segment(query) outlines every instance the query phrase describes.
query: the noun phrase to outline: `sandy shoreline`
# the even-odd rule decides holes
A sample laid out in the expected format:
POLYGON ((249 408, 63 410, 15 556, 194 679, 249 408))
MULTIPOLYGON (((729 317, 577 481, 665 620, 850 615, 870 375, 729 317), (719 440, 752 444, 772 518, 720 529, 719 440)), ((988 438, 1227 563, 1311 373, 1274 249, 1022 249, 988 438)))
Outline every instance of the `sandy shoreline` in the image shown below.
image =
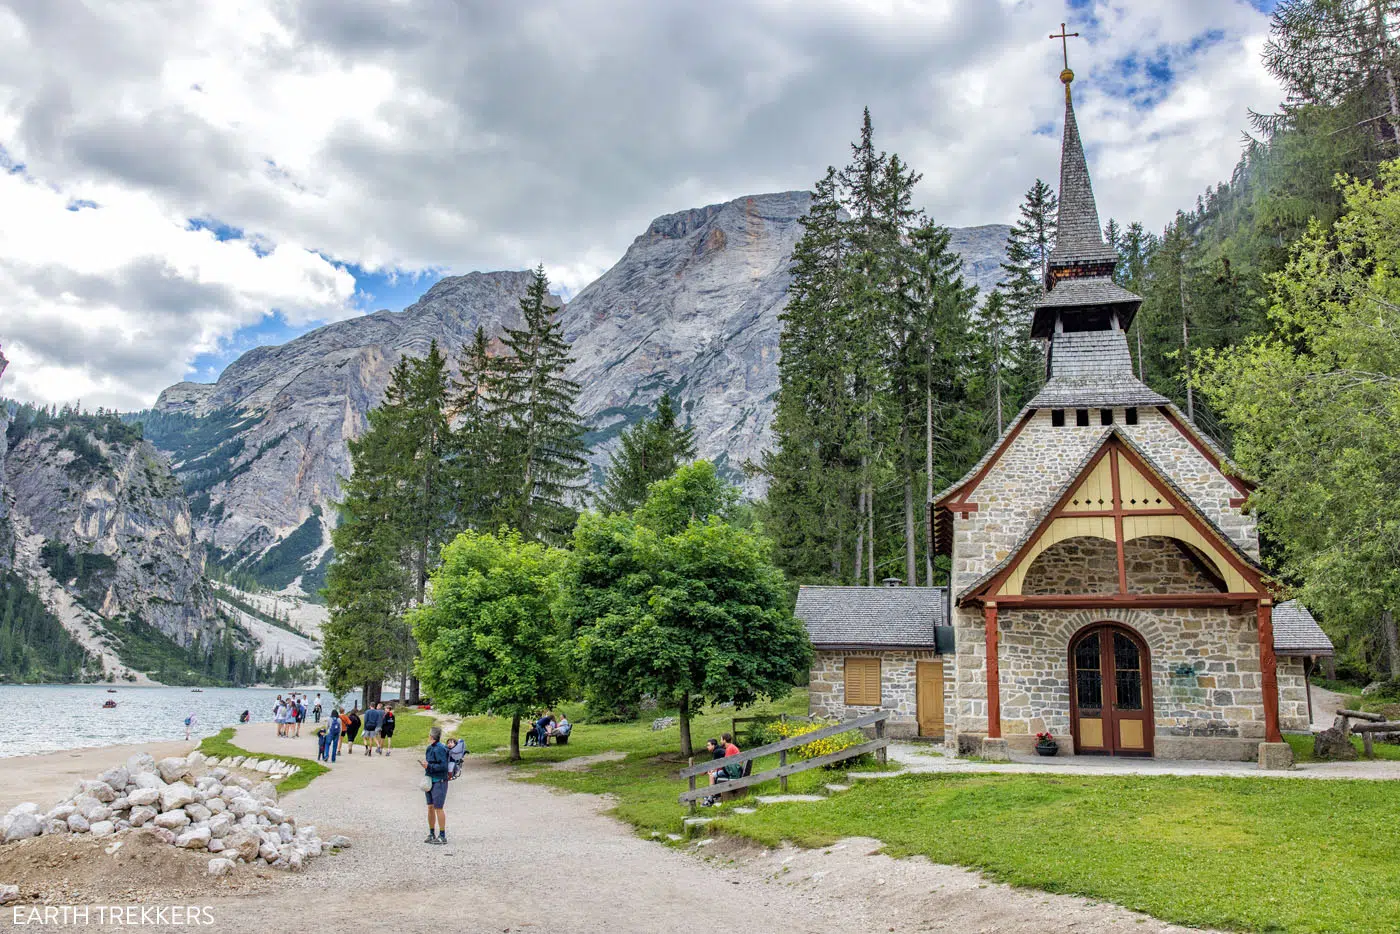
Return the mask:
POLYGON ((76 781, 93 778, 106 769, 125 762, 133 753, 145 751, 157 759, 169 756, 182 756, 197 746, 199 741, 162 741, 83 748, 35 755, 0 758, 0 770, 6 779, 0 785, 0 814, 21 803, 34 802, 47 811, 70 794, 76 781))

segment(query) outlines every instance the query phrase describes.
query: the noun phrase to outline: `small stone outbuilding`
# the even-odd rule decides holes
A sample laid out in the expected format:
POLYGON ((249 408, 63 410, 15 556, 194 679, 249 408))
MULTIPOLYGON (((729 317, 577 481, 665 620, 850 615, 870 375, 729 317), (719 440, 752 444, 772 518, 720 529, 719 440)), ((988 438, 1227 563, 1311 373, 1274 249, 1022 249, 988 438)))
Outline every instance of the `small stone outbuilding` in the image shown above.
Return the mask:
POLYGON ((952 678, 945 667, 953 648, 952 628, 947 625, 947 589, 942 587, 858 587, 802 586, 799 592, 795 614, 804 624, 814 648, 809 705, 811 715, 849 720, 886 709, 894 715, 886 724, 889 736, 943 740, 952 726, 947 718, 952 678))

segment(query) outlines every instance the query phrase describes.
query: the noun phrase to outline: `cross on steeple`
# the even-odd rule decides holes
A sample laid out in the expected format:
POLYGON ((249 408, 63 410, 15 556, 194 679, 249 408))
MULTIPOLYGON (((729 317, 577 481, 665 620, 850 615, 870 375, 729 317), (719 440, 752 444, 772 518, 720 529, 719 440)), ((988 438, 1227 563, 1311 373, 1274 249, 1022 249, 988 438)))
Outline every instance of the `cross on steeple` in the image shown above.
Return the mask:
POLYGON ((1060 34, 1052 34, 1048 37, 1052 39, 1059 38, 1062 40, 1062 51, 1064 59, 1064 68, 1067 72, 1069 69, 1067 57, 1067 38, 1072 37, 1079 37, 1079 32, 1069 33, 1066 30, 1066 24, 1062 22, 1060 34))

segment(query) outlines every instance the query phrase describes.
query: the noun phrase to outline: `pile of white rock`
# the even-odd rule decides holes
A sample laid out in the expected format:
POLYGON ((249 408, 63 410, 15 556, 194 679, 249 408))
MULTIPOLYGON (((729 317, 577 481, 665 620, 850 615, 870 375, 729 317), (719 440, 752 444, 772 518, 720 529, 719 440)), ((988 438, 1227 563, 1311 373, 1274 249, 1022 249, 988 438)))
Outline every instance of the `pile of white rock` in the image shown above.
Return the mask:
MULTIPOLYGON (((243 862, 296 871, 323 852, 348 847, 351 841, 341 835, 322 841, 313 826, 297 827, 295 818, 278 807, 278 792, 270 780, 256 783, 195 751, 185 758, 171 757, 157 761, 143 752, 92 780, 79 782, 70 798, 44 814, 33 803, 21 804, 0 819, 0 836, 6 843, 47 834, 84 834, 101 837, 140 827, 172 846, 218 854, 209 861, 208 873, 221 876, 243 862)), ((283 775, 290 766, 277 760, 253 760, 258 766, 272 761, 285 768, 277 770, 269 766, 253 769, 283 775)))

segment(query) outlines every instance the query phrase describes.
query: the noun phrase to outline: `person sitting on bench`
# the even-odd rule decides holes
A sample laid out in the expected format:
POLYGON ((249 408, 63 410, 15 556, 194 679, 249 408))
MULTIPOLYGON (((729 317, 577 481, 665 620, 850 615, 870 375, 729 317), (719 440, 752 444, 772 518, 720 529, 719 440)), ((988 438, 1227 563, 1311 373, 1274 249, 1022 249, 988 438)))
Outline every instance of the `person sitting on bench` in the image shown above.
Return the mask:
POLYGON ((549 735, 555 738, 556 745, 567 745, 572 728, 572 725, 565 715, 561 713, 556 723, 550 726, 549 735))

